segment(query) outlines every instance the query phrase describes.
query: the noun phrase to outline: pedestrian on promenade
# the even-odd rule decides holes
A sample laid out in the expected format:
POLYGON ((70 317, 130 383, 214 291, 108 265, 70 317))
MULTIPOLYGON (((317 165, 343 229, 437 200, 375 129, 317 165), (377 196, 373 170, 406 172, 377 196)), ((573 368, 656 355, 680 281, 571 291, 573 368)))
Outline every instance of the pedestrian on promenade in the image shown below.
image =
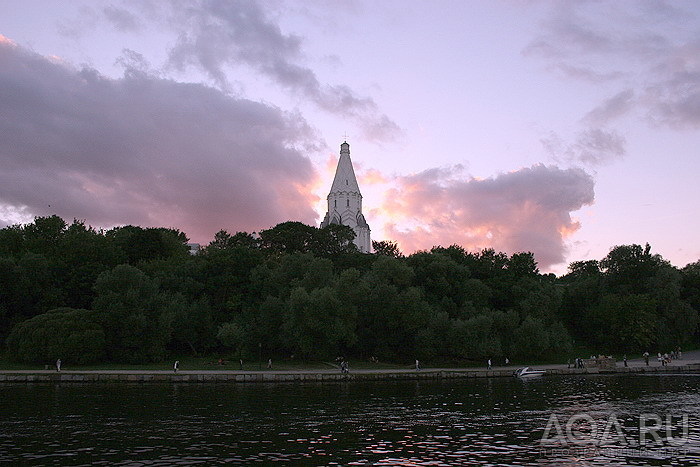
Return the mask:
POLYGON ((624 367, 628 367, 628 364, 626 354, 623 357, 623 359, 624 367))
POLYGON ((645 351, 643 355, 646 367, 647 366, 649 366, 649 355, 648 351, 645 351))
POLYGON ((487 369, 490 370, 492 369, 492 364, 491 359, 488 359, 487 365, 487 369))
POLYGON ((173 368, 175 373, 177 373, 179 369, 179 361, 175 361, 174 364, 173 368))
POLYGON ((240 370, 243 370, 243 360, 241 359, 239 359, 240 370))
POLYGON ((415 362, 415 367, 416 371, 420 371, 420 363, 418 359, 416 359, 415 362))
POLYGON ((505 360, 505 364, 506 366, 509 365, 510 362, 508 357, 506 357, 505 360))
POLYGON ((57 359, 56 364, 57 373, 61 371, 61 363, 62 365, 61 359, 57 359))
POLYGON ((268 360, 267 367, 268 369, 272 369, 272 361, 270 357, 268 360))

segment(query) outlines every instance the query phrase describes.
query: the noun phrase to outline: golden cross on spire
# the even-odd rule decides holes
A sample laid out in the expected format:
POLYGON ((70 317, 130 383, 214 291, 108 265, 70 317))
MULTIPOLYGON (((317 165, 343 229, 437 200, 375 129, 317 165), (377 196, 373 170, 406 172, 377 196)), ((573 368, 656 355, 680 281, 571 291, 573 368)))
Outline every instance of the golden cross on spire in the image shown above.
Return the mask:
POLYGON ((348 138, 347 132, 345 132, 343 136, 345 142, 347 142, 347 138, 348 138))

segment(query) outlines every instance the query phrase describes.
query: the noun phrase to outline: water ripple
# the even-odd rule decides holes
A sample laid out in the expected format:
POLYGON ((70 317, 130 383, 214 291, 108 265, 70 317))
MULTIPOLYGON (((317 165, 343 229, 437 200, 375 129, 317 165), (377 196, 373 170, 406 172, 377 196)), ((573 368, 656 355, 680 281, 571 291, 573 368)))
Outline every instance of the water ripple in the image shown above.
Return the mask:
POLYGON ((339 384, 265 385, 160 384, 124 385, 56 385, 8 384, 0 386, 0 462, 85 465, 183 465, 240 464, 278 462, 318 465, 370 465, 438 466, 457 465, 525 466, 555 465, 570 466, 646 465, 700 465, 700 396, 697 390, 700 377, 590 376, 551 378, 525 382, 514 379, 471 380, 443 382, 398 382, 339 384), (539 442, 553 413, 564 426, 571 417, 582 413, 597 426, 571 425, 582 433, 602 432, 612 413, 629 439, 645 414, 669 415, 675 423, 687 415, 689 432, 683 445, 670 446, 670 441, 684 434, 677 427, 662 436, 659 443, 650 443, 642 449, 613 444, 545 447, 539 442))

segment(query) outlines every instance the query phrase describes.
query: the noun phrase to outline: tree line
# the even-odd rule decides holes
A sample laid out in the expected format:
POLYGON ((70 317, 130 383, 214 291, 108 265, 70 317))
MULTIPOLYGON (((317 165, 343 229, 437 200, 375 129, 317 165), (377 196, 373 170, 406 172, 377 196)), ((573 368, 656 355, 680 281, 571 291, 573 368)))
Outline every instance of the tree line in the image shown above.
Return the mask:
POLYGON ((107 361, 137 363, 161 361, 171 355, 227 355, 255 359, 259 353, 283 358, 331 359, 337 356, 400 362, 416 359, 461 362, 508 358, 518 361, 571 356, 572 349, 582 347, 600 352, 665 352, 699 345, 700 261, 679 269, 651 251, 649 245, 618 245, 602 260, 573 262, 564 277, 540 273, 532 253, 525 252, 508 255, 488 249, 472 253, 457 245, 441 246, 404 256, 393 241, 373 242, 375 254, 360 254, 352 242, 355 234, 349 227, 334 225, 321 229, 287 221, 257 234, 220 231, 198 255, 189 255, 186 235, 176 229, 127 226, 101 231, 74 220, 70 225, 58 216, 38 217, 31 223, 0 228, 0 338, 11 360, 44 364, 58 359, 81 364, 107 361))

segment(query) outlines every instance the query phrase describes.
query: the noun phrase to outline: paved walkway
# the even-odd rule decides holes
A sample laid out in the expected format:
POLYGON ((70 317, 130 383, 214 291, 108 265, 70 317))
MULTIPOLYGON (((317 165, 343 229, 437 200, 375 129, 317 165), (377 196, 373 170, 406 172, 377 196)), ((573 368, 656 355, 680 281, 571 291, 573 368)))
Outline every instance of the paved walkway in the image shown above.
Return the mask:
MULTIPOLYGON (((305 375, 311 374, 326 375, 339 374, 339 369, 330 368, 297 370, 239 370, 230 369, 212 370, 188 370, 182 367, 177 373, 170 370, 73 370, 69 368, 64 368, 61 374, 74 374, 139 375, 171 375, 175 374, 188 375, 305 375)), ((368 375, 374 375, 409 374, 416 373, 415 368, 408 368, 401 369, 350 369, 351 374, 368 375)), ((424 373, 447 372, 487 372, 487 367, 461 367, 441 368, 426 367, 419 370, 424 373)), ((672 360, 668 367, 675 367, 693 364, 700 364, 700 350, 683 354, 683 360, 672 360)), ((43 370, 0 370, 0 374, 53 374, 57 373, 55 369, 43 370)), ((545 365, 532 365, 532 368, 554 370, 569 369, 569 364, 547 364, 545 365)), ((518 368, 529 365, 516 365, 502 366, 494 365, 491 370, 496 371, 500 374, 513 371, 518 368)), ((646 366, 642 358, 628 359, 628 366, 634 368, 646 366)), ((650 367, 662 367, 654 355, 650 360, 650 367)), ((619 368, 624 368, 623 361, 618 361, 615 365, 619 368)))

